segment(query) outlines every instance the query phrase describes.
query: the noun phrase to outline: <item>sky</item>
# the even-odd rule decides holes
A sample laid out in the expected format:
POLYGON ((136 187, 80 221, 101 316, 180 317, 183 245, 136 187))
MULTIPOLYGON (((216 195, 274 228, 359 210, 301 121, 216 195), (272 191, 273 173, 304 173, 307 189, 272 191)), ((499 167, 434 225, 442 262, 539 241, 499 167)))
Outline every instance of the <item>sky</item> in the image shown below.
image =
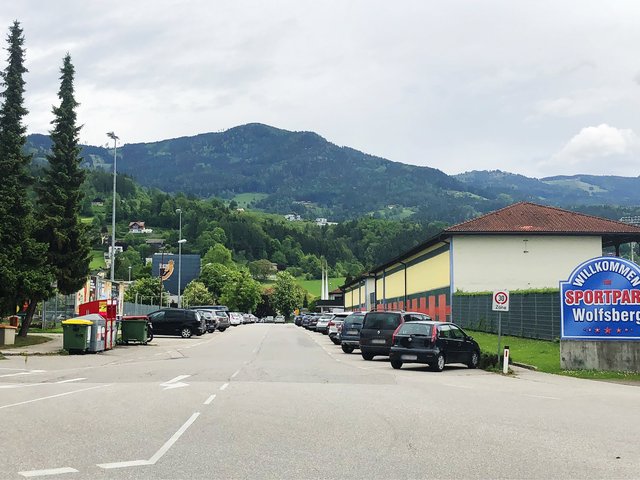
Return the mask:
MULTIPOLYGON (((314 131, 330 142, 403 163, 430 166, 451 175, 473 170, 501 170, 533 177, 582 174, 639 176, 640 170, 640 1, 614 1, 370 0, 93 0, 1 0, 0 25, 5 37, 15 19, 24 29, 27 68, 25 100, 29 113, 25 120, 29 133, 48 133, 52 106, 58 103, 59 71, 67 51, 76 69, 75 85, 82 144, 103 145, 109 142, 105 132, 114 131, 123 143, 149 142, 224 130, 253 121, 292 131, 314 131)), ((6 50, 0 60, 0 69, 6 68, 6 50)))

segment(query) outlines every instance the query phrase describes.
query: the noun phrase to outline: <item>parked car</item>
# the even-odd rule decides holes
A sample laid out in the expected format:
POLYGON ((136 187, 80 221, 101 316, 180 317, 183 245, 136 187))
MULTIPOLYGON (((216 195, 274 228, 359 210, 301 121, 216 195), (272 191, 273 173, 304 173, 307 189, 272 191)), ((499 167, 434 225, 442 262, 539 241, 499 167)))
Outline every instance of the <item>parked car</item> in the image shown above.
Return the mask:
POLYGON ((428 364, 433 371, 443 371, 445 364, 452 363, 464 363, 470 368, 477 368, 480 357, 480 348, 478 344, 472 337, 468 335, 456 324, 427 321, 415 321, 400 325, 393 334, 391 347, 389 356, 392 367, 397 370, 402 367, 403 363, 419 363, 428 364))
POLYGON ((309 317, 309 320, 306 328, 309 330, 313 330, 314 331, 316 330, 316 326, 319 319, 319 315, 314 314, 309 317))
POLYGON ((205 309, 198 309, 198 311, 205 320, 206 330, 209 333, 214 333, 218 326, 218 322, 217 317, 214 311, 205 309))
POLYGON ((238 326, 242 324, 243 322, 243 318, 241 313, 237 312, 230 312, 229 316, 230 320, 230 325, 233 326, 238 326))
POLYGON ((340 335, 341 339, 341 346, 344 353, 352 353, 354 349, 360 348, 360 332, 366 312, 353 312, 346 317, 342 326, 342 330, 340 335))
POLYGON ((274 319, 274 323, 285 323, 285 317, 282 315, 276 315, 274 319))
POLYGON ((334 314, 324 314, 320 316, 319 316, 316 323, 315 330, 316 331, 325 334, 329 333, 328 332, 328 325, 330 321, 334 318, 334 314))
POLYGON ((428 315, 416 312, 392 311, 371 311, 366 313, 363 325, 360 331, 359 343, 363 359, 368 360, 372 360, 374 356, 388 356, 390 351, 393 333, 399 325, 405 322, 425 320, 432 320, 428 315))
POLYGON ((190 309, 195 310, 205 310, 210 311, 214 313, 216 317, 217 324, 216 328, 221 332, 223 332, 230 326, 229 322, 228 311, 228 307, 221 305, 202 305, 190 307, 190 309))
POLYGON ((274 323, 275 321, 273 316, 269 315, 270 316, 266 316, 264 320, 264 323, 274 323))
POLYGON ((154 335, 179 335, 187 339, 193 335, 202 335, 206 330, 205 322, 202 316, 196 310, 167 308, 153 312, 148 315, 149 319, 153 326, 154 335))
POLYGON ((328 326, 328 334, 333 343, 337 345, 341 345, 341 331, 344 320, 352 312, 335 312, 333 318, 329 321, 328 326))

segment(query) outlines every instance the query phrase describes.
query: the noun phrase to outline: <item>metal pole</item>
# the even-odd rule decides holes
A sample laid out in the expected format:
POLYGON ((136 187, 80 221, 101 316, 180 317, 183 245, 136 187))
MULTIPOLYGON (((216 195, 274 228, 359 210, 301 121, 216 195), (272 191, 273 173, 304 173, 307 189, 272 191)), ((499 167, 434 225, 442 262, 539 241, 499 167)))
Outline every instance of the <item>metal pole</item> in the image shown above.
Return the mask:
POLYGON ((113 285, 114 279, 115 255, 115 222, 116 200, 116 187, 117 167, 116 169, 117 161, 117 140, 119 139, 114 132, 108 132, 107 135, 110 138, 114 140, 114 149, 113 172, 113 187, 112 210, 112 230, 111 253, 110 258, 111 262, 110 269, 110 279, 113 285))
POLYGON ((176 210, 179 215, 179 235, 178 244, 179 248, 178 265, 178 308, 181 308, 181 249, 182 245, 181 222, 181 208, 176 210))
POLYGON ((498 315, 498 344, 497 353, 498 363, 498 367, 500 366, 500 362, 501 354, 500 350, 501 342, 501 312, 499 312, 498 315))

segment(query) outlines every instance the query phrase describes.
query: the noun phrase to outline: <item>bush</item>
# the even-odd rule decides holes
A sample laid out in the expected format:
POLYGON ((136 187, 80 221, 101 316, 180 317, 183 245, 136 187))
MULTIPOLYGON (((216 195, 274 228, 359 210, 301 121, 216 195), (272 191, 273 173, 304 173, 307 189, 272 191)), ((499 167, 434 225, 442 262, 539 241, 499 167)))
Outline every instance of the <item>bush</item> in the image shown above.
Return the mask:
MULTIPOLYGON (((499 356, 495 353, 490 353, 485 351, 481 351, 480 357, 479 368, 486 370, 497 369, 502 369, 502 356, 499 356)), ((514 360, 512 355, 510 355, 509 360, 512 364, 514 360)))

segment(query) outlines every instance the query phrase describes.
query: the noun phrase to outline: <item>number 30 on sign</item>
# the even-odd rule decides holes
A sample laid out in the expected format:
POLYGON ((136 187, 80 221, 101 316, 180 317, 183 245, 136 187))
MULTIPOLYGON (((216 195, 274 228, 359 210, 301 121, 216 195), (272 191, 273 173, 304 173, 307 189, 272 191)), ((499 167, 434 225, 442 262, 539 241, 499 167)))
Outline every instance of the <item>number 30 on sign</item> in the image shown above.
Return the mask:
POLYGON ((493 296, 492 309, 494 311, 504 311, 509 312, 509 290, 498 290, 493 292, 493 296))

